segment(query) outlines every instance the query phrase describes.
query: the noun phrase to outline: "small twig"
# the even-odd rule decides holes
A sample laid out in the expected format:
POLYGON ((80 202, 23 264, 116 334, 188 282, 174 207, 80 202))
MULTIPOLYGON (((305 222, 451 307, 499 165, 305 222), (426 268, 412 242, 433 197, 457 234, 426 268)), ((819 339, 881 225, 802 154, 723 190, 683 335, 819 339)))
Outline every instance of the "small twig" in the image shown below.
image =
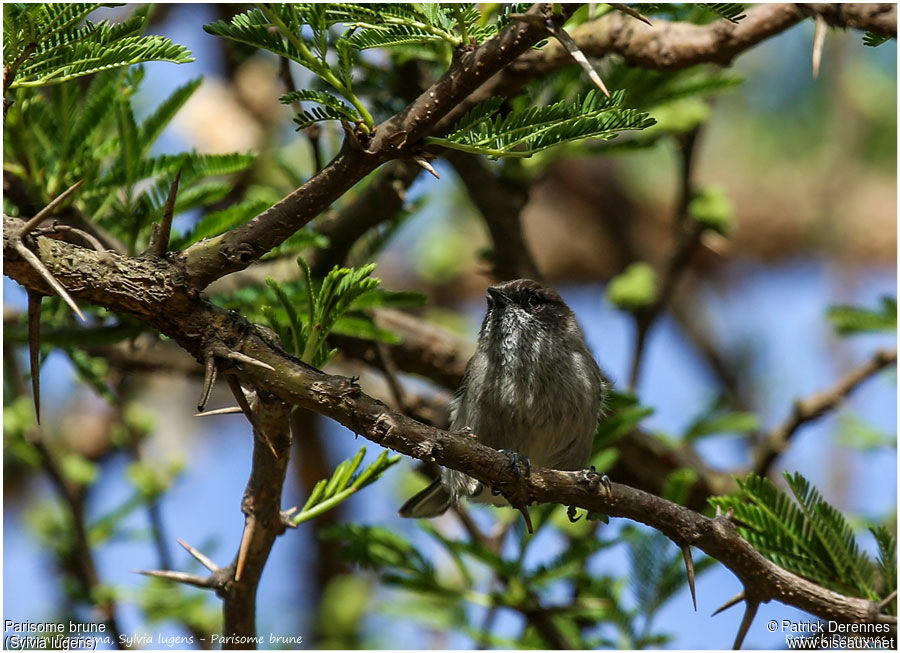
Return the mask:
POLYGON ((37 271, 46 282, 66 303, 76 314, 83 321, 87 320, 64 287, 58 282, 35 254, 19 239, 17 239, 14 246, 17 252, 33 269, 37 271))
POLYGON ((398 378, 398 369, 390 354, 384 342, 375 339, 374 344, 380 366, 393 399, 399 410, 405 414, 409 415, 410 411, 406 400, 405 393, 398 378))
POLYGON ((212 572, 217 572, 220 568, 209 558, 204 554, 192 546, 182 539, 178 537, 177 541, 185 550, 205 567, 212 572))
POLYGON ((238 380, 232 375, 226 375, 226 380, 236 400, 253 428, 254 433, 260 433, 276 461, 279 456, 273 444, 269 438, 265 430, 257 427, 253 412, 251 407, 238 380))
POLYGON ((829 389, 805 399, 795 401, 792 411, 787 419, 761 439, 755 455, 754 471, 761 476, 766 475, 779 454, 785 450, 796 431, 806 423, 816 420, 827 412, 837 407, 857 388, 865 381, 890 365, 895 364, 897 360, 897 349, 888 350, 878 350, 868 361, 850 372, 829 389))
POLYGON ((819 74, 820 66, 827 29, 827 25, 825 20, 821 14, 817 14, 815 20, 815 29, 812 53, 812 75, 813 79, 817 79, 819 74))
POLYGON ((695 584, 695 576, 694 563, 692 557, 691 547, 688 544, 681 547, 692 598, 694 610, 697 611, 697 604, 695 584))
POLYGON ((36 421, 40 425, 40 343, 41 309, 42 295, 34 291, 28 290, 28 340, 32 390, 36 421))
POLYGON ((170 239, 175 204, 179 185, 182 173, 182 169, 180 167, 171 186, 165 205, 162 219, 160 223, 154 225, 149 246, 147 250, 147 254, 159 258, 163 257, 167 252, 170 239))
POLYGON ((70 233, 79 237, 100 254, 108 258, 107 248, 102 244, 98 238, 88 232, 70 225, 54 223, 47 227, 37 229, 33 231, 33 235, 45 235, 53 233, 70 233))
POLYGON ((730 599, 711 614, 714 616, 743 601, 745 596, 743 591, 734 596, 732 599, 730 599))
POLYGON ((659 292, 651 305, 635 315, 636 327, 636 336, 629 377, 629 387, 633 392, 638 385, 647 336, 656 320, 668 304, 683 272, 704 231, 703 224, 692 220, 688 225, 688 209, 693 192, 692 178, 695 161, 695 151, 700 128, 696 128, 685 136, 681 144, 680 182, 674 222, 676 233, 675 243, 664 271, 661 276, 662 281, 659 292))
POLYGON ((76 190, 84 183, 85 179, 81 179, 60 194, 55 198, 33 217, 25 223, 18 236, 23 239, 45 219, 51 214, 76 190))
POLYGON ((734 644, 733 649, 737 650, 741 649, 745 637, 756 615, 760 602, 747 600, 745 613, 737 634, 734 644))

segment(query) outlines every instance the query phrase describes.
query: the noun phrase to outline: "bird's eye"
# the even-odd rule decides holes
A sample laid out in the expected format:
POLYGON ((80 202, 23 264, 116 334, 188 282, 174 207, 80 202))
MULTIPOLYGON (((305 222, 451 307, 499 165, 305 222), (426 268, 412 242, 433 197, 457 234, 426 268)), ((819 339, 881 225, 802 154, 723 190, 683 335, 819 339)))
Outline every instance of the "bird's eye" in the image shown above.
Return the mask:
POLYGON ((527 298, 526 302, 529 309, 534 310, 540 307, 544 303, 541 297, 535 294, 530 294, 527 298))

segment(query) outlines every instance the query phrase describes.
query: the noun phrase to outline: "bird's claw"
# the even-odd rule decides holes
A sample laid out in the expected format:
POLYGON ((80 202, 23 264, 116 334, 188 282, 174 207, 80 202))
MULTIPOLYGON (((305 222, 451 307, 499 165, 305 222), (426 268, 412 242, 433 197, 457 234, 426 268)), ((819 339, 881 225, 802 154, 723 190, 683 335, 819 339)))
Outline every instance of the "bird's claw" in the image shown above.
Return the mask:
POLYGON ((567 516, 571 524, 572 523, 576 523, 582 517, 577 515, 577 509, 575 505, 571 505, 567 507, 567 516))
POLYGON ((517 452, 512 450, 503 450, 499 450, 506 455, 510 462, 511 469, 518 477, 530 475, 531 469, 531 464, 530 460, 527 456, 523 456, 517 452))

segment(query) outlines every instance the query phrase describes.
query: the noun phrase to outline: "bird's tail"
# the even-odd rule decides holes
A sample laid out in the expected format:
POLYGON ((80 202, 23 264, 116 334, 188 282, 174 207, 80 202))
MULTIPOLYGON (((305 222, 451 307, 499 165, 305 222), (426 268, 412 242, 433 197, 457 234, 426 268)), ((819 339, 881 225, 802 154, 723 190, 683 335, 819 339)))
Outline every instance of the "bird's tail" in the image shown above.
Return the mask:
POLYGON ((438 479, 404 503, 399 510, 399 516, 406 518, 430 518, 440 516, 449 509, 451 501, 449 491, 438 479))

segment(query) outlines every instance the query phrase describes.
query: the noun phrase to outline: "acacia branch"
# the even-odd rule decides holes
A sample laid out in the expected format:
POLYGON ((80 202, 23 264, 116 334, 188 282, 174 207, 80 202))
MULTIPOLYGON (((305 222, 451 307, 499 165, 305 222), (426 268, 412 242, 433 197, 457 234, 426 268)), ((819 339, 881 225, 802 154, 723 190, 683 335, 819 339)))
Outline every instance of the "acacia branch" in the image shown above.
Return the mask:
POLYGON ((830 388, 807 398, 795 400, 790 416, 762 439, 755 453, 754 470, 758 475, 766 476, 777 457, 788 447, 793 436, 802 426, 819 418, 828 412, 836 408, 865 381, 887 367, 897 362, 897 349, 884 349, 878 351, 867 361, 850 372, 830 388))
MULTIPOLYGON (((483 83, 544 37, 544 29, 516 21, 476 49, 468 52, 458 51, 453 64, 437 81, 402 111, 378 126, 364 143, 355 131, 345 140, 337 156, 319 173, 298 189, 247 223, 217 237, 199 241, 180 255, 184 273, 194 286, 201 289, 222 276, 245 268, 308 223, 360 180, 388 160, 413 157, 421 138, 432 132, 441 120, 483 83)), ((552 5, 547 2, 533 5, 529 13, 552 16, 552 5)), ((578 5, 563 5, 562 17, 569 17, 578 5)))
MULTIPOLYGON (((535 468, 525 478, 514 473, 505 455, 464 436, 428 426, 396 412, 361 391, 355 380, 323 373, 284 352, 265 330, 247 322, 241 315, 216 307, 186 285, 177 268, 157 260, 131 259, 112 254, 107 262, 100 262, 98 252, 39 236, 35 247, 55 277, 80 298, 119 312, 131 313, 178 342, 200 360, 212 342, 220 342, 272 367, 246 366, 240 376, 247 386, 274 396, 273 400, 299 405, 329 417, 375 443, 413 457, 464 472, 505 495, 513 505, 533 502, 572 505, 589 511, 636 520, 662 532, 679 546, 696 546, 732 570, 751 594, 760 601, 777 600, 825 619, 858 623, 878 620, 880 608, 877 602, 838 594, 780 568, 751 547, 724 516, 711 519, 689 509, 634 488, 614 483, 608 493, 595 475, 535 468)), ((287 460, 286 450, 277 460, 258 438, 254 448, 254 470, 247 490, 262 499, 251 508, 258 522, 267 524, 251 542, 242 581, 233 585, 241 606, 252 605, 247 586, 257 578, 282 520, 275 517, 287 460)), ((18 258, 8 232, 20 226, 21 220, 4 216, 4 272, 29 289, 41 290, 45 280, 29 265, 18 258)), ((229 616, 226 607, 226 624, 241 632, 250 628, 245 609, 229 616)))

